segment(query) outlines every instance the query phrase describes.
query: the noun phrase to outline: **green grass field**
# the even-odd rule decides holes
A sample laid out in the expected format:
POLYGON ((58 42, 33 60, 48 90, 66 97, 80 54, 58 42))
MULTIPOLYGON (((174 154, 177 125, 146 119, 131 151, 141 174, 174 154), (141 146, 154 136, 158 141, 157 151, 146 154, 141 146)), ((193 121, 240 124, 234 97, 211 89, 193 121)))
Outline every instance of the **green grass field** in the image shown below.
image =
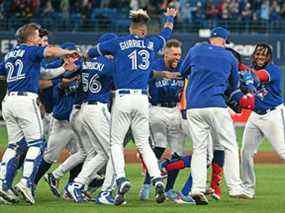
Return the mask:
MULTIPOLYGON (((7 136, 6 129, 4 128, 0 128, 0 148, 5 148, 7 144, 7 136)), ((271 151, 272 149, 271 145, 268 141, 264 140, 263 139, 263 143, 260 145, 259 150, 262 151, 271 151)), ((238 142, 241 147, 242 136, 243 132, 243 128, 239 127, 240 128, 236 128, 238 142)), ((128 143, 127 148, 131 149, 135 149, 135 147, 134 143, 128 143)), ((191 140, 190 140, 186 142, 187 150, 190 150, 191 148, 191 140)))
MULTIPOLYGON (((157 204, 152 200, 144 202, 138 200, 138 192, 143 178, 140 174, 140 168, 138 164, 127 164, 127 174, 132 184, 132 188, 127 196, 128 205, 118 207, 97 205, 94 203, 90 202, 82 204, 77 204, 72 202, 54 198, 48 189, 47 185, 43 180, 39 185, 37 193, 37 202, 35 206, 30 206, 22 202, 19 205, 9 206, 0 205, 0 212, 3 213, 17 212, 34 213, 76 213, 80 212, 85 213, 109 213, 113 212, 118 213, 173 213, 171 212, 179 213, 192 211, 202 213, 240 213, 255 212, 259 213, 276 212, 285 212, 285 202, 284 181, 285 178, 284 165, 257 165, 257 197, 253 200, 241 200, 229 198, 224 189, 223 197, 221 201, 217 201, 211 200, 208 206, 204 206, 178 205, 168 201, 162 204, 157 204)), ((188 176, 188 171, 184 170, 180 175, 175 187, 178 191, 181 187, 183 182, 188 176)))

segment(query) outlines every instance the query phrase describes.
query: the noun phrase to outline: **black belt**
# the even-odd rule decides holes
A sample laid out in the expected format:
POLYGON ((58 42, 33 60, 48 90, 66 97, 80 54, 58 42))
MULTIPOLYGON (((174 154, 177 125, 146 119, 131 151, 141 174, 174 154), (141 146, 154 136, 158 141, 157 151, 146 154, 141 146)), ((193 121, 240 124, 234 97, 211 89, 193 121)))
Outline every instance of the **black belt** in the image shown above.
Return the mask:
POLYGON ((151 104, 154 106, 158 106, 163 107, 172 108, 177 106, 177 102, 165 102, 167 103, 163 103, 151 104))
MULTIPOLYGON (((119 90, 118 93, 121 94, 135 94, 135 92, 133 92, 130 90, 119 90)), ((141 90, 141 94, 146 95, 147 95, 147 90, 141 90)))
POLYGON ((270 108, 265 110, 254 110, 254 112, 260 115, 262 115, 267 114, 267 113, 276 109, 276 107, 272 107, 274 108, 270 108))
POLYGON ((77 104, 73 107, 76 109, 81 109, 81 105, 79 104, 77 104))
POLYGON ((90 105, 96 105, 100 102, 96 101, 87 101, 86 103, 90 105))

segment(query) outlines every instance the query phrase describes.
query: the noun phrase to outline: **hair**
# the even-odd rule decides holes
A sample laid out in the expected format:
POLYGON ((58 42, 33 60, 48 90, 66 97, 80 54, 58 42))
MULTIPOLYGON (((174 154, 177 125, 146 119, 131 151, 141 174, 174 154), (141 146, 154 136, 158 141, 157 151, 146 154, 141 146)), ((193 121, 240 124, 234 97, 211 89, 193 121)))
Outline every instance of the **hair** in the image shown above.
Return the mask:
POLYGON ((44 28, 40 28, 39 31, 39 35, 41 38, 45 36, 48 36, 49 34, 48 30, 44 28))
POLYGON ((41 28, 41 26, 35 23, 31 23, 24 25, 19 28, 16 32, 16 36, 18 43, 25 43, 30 36, 34 34, 36 30, 40 30, 41 28))
POLYGON ((254 57, 257 53, 261 53, 267 56, 268 59, 263 66, 265 66, 272 61, 272 49, 268 44, 264 43, 258 43, 256 46, 254 51, 252 55, 251 56, 252 61, 254 66, 256 66, 255 57, 254 57))
POLYGON ((229 51, 233 54, 233 55, 238 61, 240 64, 242 60, 241 57, 240 53, 239 53, 235 50, 231 48, 227 47, 228 48, 224 48, 229 51))
POLYGON ((131 20, 131 26, 145 25, 149 22, 150 18, 146 11, 141 9, 137 10, 134 10, 130 11, 130 15, 129 16, 131 20))
POLYGON ((172 48, 170 47, 181 48, 182 46, 182 44, 179 40, 175 39, 171 39, 169 40, 168 40, 165 46, 165 48, 172 48))

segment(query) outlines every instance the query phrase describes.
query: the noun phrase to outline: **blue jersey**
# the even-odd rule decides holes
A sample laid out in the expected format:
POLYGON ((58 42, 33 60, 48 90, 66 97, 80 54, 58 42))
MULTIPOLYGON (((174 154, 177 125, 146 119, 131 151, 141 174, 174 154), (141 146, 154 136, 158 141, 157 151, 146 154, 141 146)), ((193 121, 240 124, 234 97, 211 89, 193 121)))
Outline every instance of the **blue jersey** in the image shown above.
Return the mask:
POLYGON ((44 57, 44 51, 45 47, 35 46, 29 46, 25 44, 22 44, 17 46, 6 54, 4 58, 5 70, 5 74, 8 87, 8 92, 17 91, 26 92, 30 92, 39 93, 39 86, 40 72, 41 62, 44 57))
POLYGON ((5 72, 6 74, 5 70, 5 66, 3 62, 1 62, 0 65, 0 76, 5 76, 5 72))
POLYGON ((69 120, 69 117, 73 107, 75 100, 75 96, 76 96, 75 92, 70 92, 67 87, 64 89, 60 88, 60 81, 58 84, 53 87, 53 98, 54 102, 53 111, 53 117, 59 120, 69 120))
POLYGON ((146 90, 148 86, 148 82, 151 70, 151 64, 159 50, 162 49, 166 41, 171 35, 171 30, 168 28, 164 28, 162 32, 159 35, 155 36, 140 37, 131 34, 126 36, 122 36, 115 39, 98 44, 96 50, 101 55, 110 54, 115 57, 115 71, 113 77, 116 90, 117 89, 142 89, 146 90))
MULTIPOLYGON (((53 93, 53 89, 54 85, 57 85, 60 81, 60 77, 58 77, 52 80, 53 83, 53 86, 42 90, 40 91, 40 95, 39 97, 41 102, 45 107, 45 109, 47 113, 51 113, 53 108, 54 102, 53 93)), ((61 59, 57 59, 50 61, 48 61, 44 59, 41 64, 42 67, 46 69, 58 68, 59 67, 63 65, 63 60, 61 59)))
POLYGON ((58 58, 59 59, 55 59, 51 61, 49 61, 45 59, 42 61, 41 66, 46 69, 48 69, 57 68, 63 65, 64 63, 64 61, 62 59, 58 58))
POLYGON ((113 60, 108 59, 104 56, 100 56, 100 57, 95 58, 83 63, 82 66, 82 79, 83 91, 86 92, 86 101, 89 102, 94 102, 109 103, 111 99, 111 91, 113 83, 112 77, 114 70, 114 65, 113 60))
POLYGON ((266 111, 267 109, 271 109, 283 103, 282 99, 281 90, 281 73, 280 68, 276 65, 271 63, 267 65, 264 69, 268 72, 269 76, 269 81, 264 83, 260 82, 257 88, 254 111, 266 111))
POLYGON ((219 107, 227 107, 224 96, 224 94, 228 87, 232 88, 231 89, 230 93, 237 93, 239 84, 238 75, 238 65, 237 61, 232 54, 228 51, 221 47, 212 45, 207 43, 202 43, 196 45, 190 49, 185 59, 184 60, 180 70, 182 76, 188 77, 189 82, 186 93, 187 103, 187 109, 194 108, 219 107))
MULTIPOLYGON (((149 81, 149 88, 150 100, 149 98, 150 103, 154 105, 158 104, 177 103, 179 102, 180 94, 184 84, 184 80, 169 79, 161 78, 154 78, 149 81)), ((157 59, 152 65, 152 70, 157 71, 167 71, 178 72, 180 64, 178 64, 177 68, 173 69, 167 68, 165 64, 164 59, 157 59)))

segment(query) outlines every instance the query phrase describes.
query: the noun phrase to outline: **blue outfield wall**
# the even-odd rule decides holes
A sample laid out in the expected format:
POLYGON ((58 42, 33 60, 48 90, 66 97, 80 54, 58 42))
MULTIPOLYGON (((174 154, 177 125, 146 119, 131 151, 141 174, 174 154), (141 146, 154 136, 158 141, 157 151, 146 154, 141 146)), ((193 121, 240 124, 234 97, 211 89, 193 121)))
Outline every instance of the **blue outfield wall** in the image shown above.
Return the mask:
MULTIPOLYGON (((247 61, 249 60, 250 56, 254 49, 256 43, 263 42, 269 43, 273 49, 273 58, 274 62, 282 67, 282 83, 283 95, 285 91, 284 85, 285 79, 284 71, 285 73, 285 35, 281 34, 235 34, 230 37, 231 42, 229 46, 237 50, 243 57, 247 61)), ((91 47, 94 47, 100 34, 96 33, 76 32, 57 32, 50 34, 50 44, 61 44, 68 41, 71 42, 75 42, 78 46, 80 48, 85 51, 91 47)), ((208 38, 202 38, 197 35, 199 34, 178 33, 174 33, 173 37, 183 42, 183 55, 187 54, 187 50, 197 42, 205 41, 208 38)), ((17 44, 13 34, 8 32, 0 32, 0 60, 7 51, 17 44)), ((3 90, 0 85, 1 92, 3 95, 3 90)))

